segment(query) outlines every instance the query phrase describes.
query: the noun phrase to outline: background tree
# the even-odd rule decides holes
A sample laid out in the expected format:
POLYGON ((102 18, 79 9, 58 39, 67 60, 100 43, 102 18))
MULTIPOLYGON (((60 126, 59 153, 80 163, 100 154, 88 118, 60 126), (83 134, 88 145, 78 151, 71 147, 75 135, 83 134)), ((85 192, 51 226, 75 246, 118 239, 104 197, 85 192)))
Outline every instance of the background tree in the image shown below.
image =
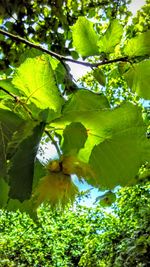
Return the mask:
MULTIPOLYGON (((80 1, 77 3, 74 1, 59 0, 53 1, 46 0, 42 1, 39 0, 35 1, 16 1, 12 3, 11 1, 5 1, 1 0, 1 14, 2 28, 12 33, 39 44, 44 44, 48 49, 66 56, 71 56, 76 59, 78 58, 78 54, 72 49, 72 40, 70 28, 76 21, 79 16, 86 16, 90 18, 96 19, 100 22, 98 24, 102 26, 102 21, 106 21, 117 16, 121 19, 123 17, 125 24, 130 14, 126 5, 132 1, 113 1, 109 0, 99 1, 80 1)), ((30 51, 29 47, 23 44, 14 41, 3 36, 1 36, 1 52, 3 55, 3 59, 1 62, 1 67, 3 71, 9 69, 9 65, 17 66, 20 65, 20 55, 26 51, 25 55, 30 51)), ((34 51, 33 56, 38 52, 34 51)))
MULTIPOLYGON (((72 267, 70 266, 90 267, 94 266, 98 267, 113 266, 117 267, 122 266, 144 266, 148 267, 150 262, 149 252, 150 246, 150 240, 149 236, 150 232, 150 221, 149 210, 150 206, 149 195, 149 183, 143 184, 132 187, 122 189, 118 192, 117 201, 112 207, 111 212, 102 208, 101 202, 97 202, 92 208, 81 205, 78 200, 74 207, 69 205, 63 212, 56 210, 52 212, 49 206, 41 206, 38 211, 39 223, 35 225, 31 219, 25 213, 1 211, 0 224, 0 250, 1 266, 48 266, 72 267)), ((84 197, 80 196, 81 200, 84 197)))

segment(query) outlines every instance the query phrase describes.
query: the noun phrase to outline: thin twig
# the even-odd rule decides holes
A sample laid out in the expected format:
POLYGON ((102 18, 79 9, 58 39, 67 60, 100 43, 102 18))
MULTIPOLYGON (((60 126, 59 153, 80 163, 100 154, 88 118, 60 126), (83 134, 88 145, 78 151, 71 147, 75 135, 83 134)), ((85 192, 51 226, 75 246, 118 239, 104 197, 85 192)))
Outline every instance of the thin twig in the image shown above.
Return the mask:
POLYGON ((22 106, 27 112, 31 119, 36 121, 37 120, 33 117, 32 113, 29 108, 25 105, 27 103, 24 103, 24 102, 20 100, 19 96, 15 95, 7 90, 1 87, 0 86, 0 90, 2 90, 3 91, 14 99, 16 103, 20 103, 22 106))
POLYGON ((88 67, 96 67, 108 64, 110 64, 118 62, 124 62, 128 61, 128 59, 127 57, 123 57, 115 59, 102 61, 96 63, 92 63, 81 61, 75 60, 61 55, 45 48, 37 44, 31 42, 21 37, 10 33, 4 30, 0 29, 0 34, 2 34, 6 36, 10 37, 10 38, 22 43, 26 44, 27 46, 32 47, 43 52, 44 53, 48 54, 56 58, 63 63, 64 63, 64 61, 82 65, 88 67))
POLYGON ((52 142, 56 149, 59 156, 60 157, 61 157, 61 153, 57 143, 53 137, 48 131, 49 130, 45 130, 45 132, 48 136, 52 142))
POLYGON ((13 98, 15 98, 13 99, 17 102, 19 99, 20 98, 16 95, 15 95, 7 90, 1 87, 0 86, 0 90, 4 91, 4 92, 13 98))

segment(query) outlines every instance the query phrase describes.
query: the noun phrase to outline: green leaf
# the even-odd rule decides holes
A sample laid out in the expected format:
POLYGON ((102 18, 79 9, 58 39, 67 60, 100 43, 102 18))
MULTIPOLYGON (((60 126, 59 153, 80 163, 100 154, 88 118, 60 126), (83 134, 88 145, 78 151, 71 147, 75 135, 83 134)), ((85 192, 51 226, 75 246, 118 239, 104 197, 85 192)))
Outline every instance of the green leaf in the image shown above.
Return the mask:
POLYGON ((150 144, 148 139, 146 137, 146 130, 147 128, 143 121, 142 116, 141 109, 138 107, 128 103, 126 103, 120 107, 115 109, 105 116, 105 119, 112 121, 107 126, 103 125, 105 135, 103 141, 94 147, 91 154, 90 158, 89 163, 93 170, 96 174, 98 183, 101 187, 108 188, 113 188, 117 185, 128 185, 136 183, 135 175, 136 176, 141 165, 150 160, 149 149, 150 144))
POLYGON ((141 56, 143 56, 150 55, 150 29, 149 31, 142 33, 135 37, 128 40, 126 45, 125 45, 123 50, 124 54, 130 57, 141 56))
POLYGON ((49 120, 51 120, 60 115, 61 110, 63 102, 63 100, 56 85, 56 84, 52 68, 50 64, 50 61, 48 56, 43 55, 35 58, 28 58, 17 70, 15 74, 12 82, 20 91, 25 98, 25 103, 28 104, 33 103, 36 107, 37 108, 34 115, 38 115, 35 113, 39 113, 41 109, 42 110, 49 108, 50 112, 49 116, 49 120))
MULTIPOLYGON (((126 185, 136 183, 135 177, 141 165, 150 160, 149 149, 149 141, 146 136, 147 127, 143 121, 141 109, 134 105, 129 103, 123 104, 121 106, 114 109, 106 108, 97 108, 91 105, 88 111, 87 106, 84 110, 84 102, 80 105, 74 102, 75 94, 70 101, 64 107, 63 113, 62 117, 56 120, 53 125, 56 129, 61 134, 64 127, 72 121, 82 123, 86 129, 88 137, 83 148, 80 149, 76 161, 78 165, 76 169, 74 166, 74 173, 78 174, 83 161, 82 171, 85 175, 85 179, 91 184, 95 186, 113 189, 115 185, 126 185)), ((91 99, 92 101, 92 94, 91 99)))
POLYGON ((33 189, 36 187, 40 179, 46 175, 46 170, 42 163, 37 159, 36 160, 34 164, 34 170, 33 185, 33 189))
POLYGON ((122 36, 123 32, 123 28, 119 21, 120 20, 115 19, 111 21, 109 26, 104 34, 100 39, 98 42, 99 49, 99 53, 111 53, 113 52, 116 45, 120 43, 122 36))
POLYGON ((33 123, 33 124, 34 125, 30 124, 25 125, 23 129, 21 129, 19 133, 18 132, 14 138, 14 142, 12 141, 13 144, 14 144, 14 148, 12 149, 13 145, 12 145, 11 146, 11 156, 9 172, 9 183, 10 187, 9 196, 10 198, 17 199, 21 201, 23 201, 30 198, 32 189, 33 178, 34 170, 34 163, 38 148, 39 143, 44 129, 45 124, 42 123, 38 124, 33 123), (21 137, 20 142, 15 142, 15 140, 22 134, 23 134, 22 139, 21 137))
POLYGON ((106 78, 102 70, 98 68, 93 71, 93 75, 98 82, 103 86, 105 86, 106 80, 106 78))
POLYGON ((66 127, 63 132, 63 136, 64 138, 62 146, 62 150, 64 154, 70 154, 71 152, 71 155, 74 154, 78 153, 79 150, 84 147, 85 142, 87 138, 87 132, 84 126, 79 122, 74 122, 66 126, 66 127))
POLYGON ((146 99, 150 99, 150 60, 145 60, 130 67, 130 69, 126 72, 124 74, 125 80, 126 80, 128 85, 132 90, 132 91, 137 93, 138 95, 139 96, 146 99))
POLYGON ((80 55, 84 57, 91 56, 99 54, 98 49, 97 43, 98 39, 98 35, 96 33, 93 28, 93 23, 84 17, 79 17, 75 24, 71 27, 72 31, 73 42, 73 46, 74 46, 80 55))
POLYGON ((102 94, 97 94, 90 91, 89 90, 81 89, 76 92, 64 106, 63 110, 63 114, 67 115, 68 113, 73 112, 76 114, 84 112, 96 110, 108 108, 110 107, 107 98, 102 94))
POLYGON ((0 208, 4 208, 6 206, 8 199, 9 186, 8 185, 5 180, 1 178, 0 181, 0 208))
POLYGON ((62 117, 59 117, 61 118, 55 120, 52 124, 52 126, 56 127, 57 132, 61 134, 65 127, 72 122, 79 122, 83 124, 83 125, 86 129, 88 136, 87 140, 84 147, 83 151, 83 153, 81 148, 80 153, 80 159, 85 161, 86 163, 88 160, 89 155, 90 157, 91 150, 95 144, 99 143, 102 137, 98 133, 98 132, 101 127, 100 121, 102 118, 102 123, 106 123, 105 117, 101 117, 101 112, 104 108, 109 110, 109 104, 107 99, 104 95, 100 94, 96 94, 91 92, 87 90, 78 90, 72 97, 64 106, 62 113, 62 117))
MULTIPOLYGON (((17 96, 19 96, 19 92, 17 88, 13 85, 11 81, 13 80, 11 79, 3 79, 5 80, 0 80, 0 87, 2 87, 2 88, 7 90, 9 92, 17 96)), ((5 94, 5 98, 7 95, 7 97, 11 97, 6 93, 5 94)), ((4 92, 0 90, 0 97, 2 92, 3 93, 4 92)))
POLYGON ((11 111, 10 111, 7 109, 1 109, 0 107, 0 119, 2 130, 4 135, 5 145, 9 141, 13 133, 19 129, 20 125, 22 125, 24 122, 25 121, 16 114, 11 111))
POLYGON ((115 193, 114 193, 111 191, 107 191, 107 192, 100 196, 96 198, 96 202, 99 201, 100 205, 103 207, 108 207, 112 205, 112 203, 114 203, 116 199, 116 197, 115 193))
POLYGON ((34 57, 42 55, 43 52, 39 50, 38 50, 35 48, 27 47, 29 48, 25 48, 27 49, 20 55, 19 62, 19 64, 21 64, 28 58, 36 58, 34 57))
POLYGON ((14 113, 10 111, 7 109, 1 109, 0 107, 0 176, 4 176, 6 171, 7 150, 7 146, 9 141, 11 140, 13 133, 17 131, 24 122, 24 120, 22 119, 14 113))

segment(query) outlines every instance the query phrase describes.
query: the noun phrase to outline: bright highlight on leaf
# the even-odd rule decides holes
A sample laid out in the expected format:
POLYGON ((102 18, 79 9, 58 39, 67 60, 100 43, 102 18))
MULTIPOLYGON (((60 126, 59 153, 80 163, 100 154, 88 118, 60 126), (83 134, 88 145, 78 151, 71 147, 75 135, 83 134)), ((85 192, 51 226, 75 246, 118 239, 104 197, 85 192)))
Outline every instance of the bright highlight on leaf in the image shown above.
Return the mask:
POLYGON ((139 56, 141 56, 150 55, 150 30, 146 32, 144 32, 135 37, 128 40, 126 45, 124 47, 124 51, 123 49, 124 54, 130 57, 139 56))
POLYGON ((99 53, 104 53, 108 54, 113 52, 116 45, 120 43, 122 36, 123 32, 123 28, 119 21, 120 20, 115 19, 111 21, 110 24, 107 29, 103 36, 102 36, 98 42, 99 49, 99 53))
POLYGON ((99 54, 97 43, 98 39, 98 35, 96 33, 93 28, 93 23, 84 17, 79 17, 75 24, 71 27, 72 31, 73 43, 73 45, 76 49, 79 54, 83 57, 93 56, 99 54))
POLYGON ((63 102, 63 98, 61 97, 55 81, 54 74, 51 66, 50 63, 49 57, 44 55, 43 55, 33 58, 29 58, 18 68, 12 81, 14 85, 18 88, 20 92, 25 98, 25 103, 28 104, 34 104, 37 108, 35 111, 34 116, 36 117, 40 110, 50 109, 49 110, 49 116, 48 120, 51 120, 58 116, 60 113, 63 102))

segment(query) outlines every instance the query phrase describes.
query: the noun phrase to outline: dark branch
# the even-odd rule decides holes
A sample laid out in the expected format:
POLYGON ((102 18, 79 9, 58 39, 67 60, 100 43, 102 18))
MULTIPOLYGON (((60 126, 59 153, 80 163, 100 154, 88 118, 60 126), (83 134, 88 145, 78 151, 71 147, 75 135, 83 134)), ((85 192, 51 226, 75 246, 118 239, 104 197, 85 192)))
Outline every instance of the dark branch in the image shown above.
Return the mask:
POLYGON ((0 86, 0 90, 4 91, 4 92, 13 98, 15 98, 13 99, 17 102, 19 98, 19 97, 15 95, 7 90, 1 87, 0 86))
POLYGON ((10 37, 10 38, 22 43, 26 44, 27 46, 32 47, 43 52, 44 53, 48 54, 56 58, 63 63, 64 66, 64 61, 82 65, 87 67, 91 67, 91 68, 100 66, 114 63, 119 62, 124 62, 128 61, 128 59, 127 57, 123 57, 115 59, 102 61, 96 63, 92 63, 80 61, 69 58, 66 57, 54 52, 44 48, 41 46, 33 43, 21 37, 10 33, 4 30, 0 29, 0 34, 10 37))
POLYGON ((31 111, 29 109, 25 104, 24 102, 20 100, 19 96, 15 95, 7 90, 1 87, 0 86, 0 90, 4 92, 10 96, 14 99, 16 103, 20 103, 27 112, 32 120, 35 120, 33 116, 31 111))

